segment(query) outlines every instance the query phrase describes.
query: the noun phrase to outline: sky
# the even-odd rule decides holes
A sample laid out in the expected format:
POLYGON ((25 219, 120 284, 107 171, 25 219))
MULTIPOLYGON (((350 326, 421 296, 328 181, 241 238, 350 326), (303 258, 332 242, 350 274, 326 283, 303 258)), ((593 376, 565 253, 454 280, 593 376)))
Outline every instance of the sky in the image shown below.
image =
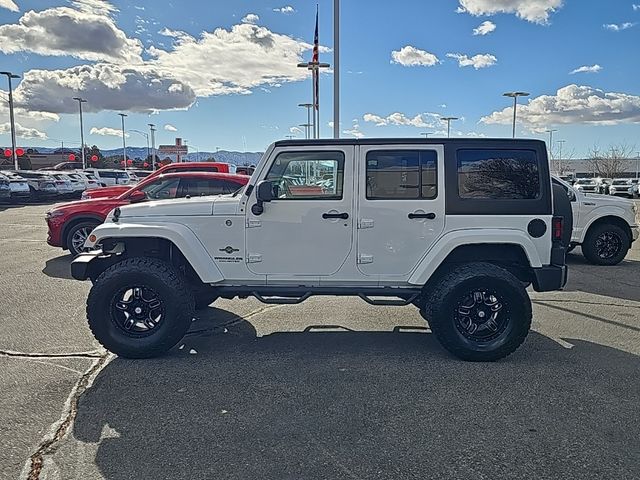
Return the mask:
MULTIPOLYGON (((72 97, 86 98, 84 119, 85 143, 113 149, 121 145, 119 112, 126 113, 127 144, 145 146, 145 136, 129 130, 148 132, 148 122, 157 125, 157 144, 171 143, 179 136, 201 151, 229 150, 262 151, 272 142, 290 135, 305 138, 299 125, 306 122, 306 112, 297 104, 311 102, 311 82, 307 71, 295 65, 311 59, 316 2, 297 0, 172 0, 105 1, 101 0, 0 0, 0 69, 22 76, 13 85, 19 146, 80 145, 78 105, 72 97)), ((531 95, 518 101, 518 136, 548 139, 547 129, 556 129, 554 140, 564 140, 565 155, 586 156, 592 147, 627 144, 640 152, 640 0, 587 1, 583 0, 407 0, 385 1, 341 0, 341 136, 346 137, 415 137, 426 131, 436 136, 446 134, 442 116, 460 117, 452 125, 452 135, 464 137, 510 137, 513 101, 501 95, 509 91, 527 91, 531 95)), ((320 60, 333 65, 333 0, 318 0, 321 50, 320 60)), ((321 136, 332 136, 333 67, 321 74, 321 136)), ((6 77, 0 75, 0 145, 10 145, 6 77)))

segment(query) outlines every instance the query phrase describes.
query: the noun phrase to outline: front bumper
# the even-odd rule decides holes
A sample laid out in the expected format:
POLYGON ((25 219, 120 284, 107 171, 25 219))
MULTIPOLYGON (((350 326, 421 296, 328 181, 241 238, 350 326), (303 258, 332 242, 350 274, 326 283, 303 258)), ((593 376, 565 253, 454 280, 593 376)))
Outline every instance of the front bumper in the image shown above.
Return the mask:
POLYGON ((555 265, 546 265, 542 267, 533 269, 534 276, 533 285, 535 291, 542 292, 560 290, 566 285, 568 276, 568 269, 566 265, 559 266, 555 265))
POLYGON ((90 278, 89 271, 91 262, 98 259, 103 255, 102 250, 96 250, 89 252, 83 253, 76 257, 71 263, 71 275, 74 279, 83 281, 90 278))

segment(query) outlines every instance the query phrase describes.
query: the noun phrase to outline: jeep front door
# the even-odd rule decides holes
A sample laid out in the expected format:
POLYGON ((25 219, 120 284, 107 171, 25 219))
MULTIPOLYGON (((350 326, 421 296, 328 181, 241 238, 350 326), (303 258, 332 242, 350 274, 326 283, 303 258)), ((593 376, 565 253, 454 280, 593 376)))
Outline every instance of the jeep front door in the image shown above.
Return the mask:
POLYGON ((352 248, 353 202, 353 146, 321 146, 313 148, 277 148, 272 155, 273 161, 261 172, 260 179, 268 180, 274 185, 275 199, 263 205, 265 210, 259 215, 252 213, 251 208, 256 202, 256 188, 250 196, 246 208, 246 261, 251 272, 275 277, 302 276, 327 276, 337 272, 344 263, 352 248))
POLYGON ((409 275, 424 255, 444 230, 445 219, 444 196, 443 147, 438 145, 410 146, 376 146, 360 146, 359 174, 357 253, 358 270, 365 275, 376 275, 401 279, 409 275))

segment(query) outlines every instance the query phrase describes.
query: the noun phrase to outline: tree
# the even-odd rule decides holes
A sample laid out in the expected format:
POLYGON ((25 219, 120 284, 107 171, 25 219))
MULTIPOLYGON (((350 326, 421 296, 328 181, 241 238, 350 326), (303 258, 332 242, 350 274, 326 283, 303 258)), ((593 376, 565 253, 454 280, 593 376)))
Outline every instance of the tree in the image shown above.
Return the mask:
POLYGON ((600 177, 609 178, 617 178, 631 169, 631 164, 629 159, 633 156, 634 151, 634 147, 622 143, 617 145, 610 145, 607 150, 602 150, 596 145, 590 149, 589 154, 588 164, 591 170, 600 177))

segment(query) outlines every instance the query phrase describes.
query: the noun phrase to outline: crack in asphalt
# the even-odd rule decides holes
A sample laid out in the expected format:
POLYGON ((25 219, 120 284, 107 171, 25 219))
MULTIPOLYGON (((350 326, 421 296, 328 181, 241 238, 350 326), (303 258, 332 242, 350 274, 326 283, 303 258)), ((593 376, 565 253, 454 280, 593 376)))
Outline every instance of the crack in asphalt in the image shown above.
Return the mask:
POLYGON ((98 350, 87 352, 82 352, 60 353, 59 354, 53 353, 31 353, 7 350, 0 350, 0 356, 17 358, 46 359, 69 358, 101 358, 105 355, 98 350))
POLYGON ((82 394, 90 387, 94 380, 100 372, 114 356, 108 353, 103 353, 94 363, 80 378, 69 394, 61 418, 52 426, 52 433, 46 436, 40 443, 37 449, 29 458, 25 467, 29 467, 26 478, 29 480, 39 480, 44 463, 45 457, 55 453, 58 447, 59 442, 65 435, 73 423, 78 411, 78 401, 82 394))

